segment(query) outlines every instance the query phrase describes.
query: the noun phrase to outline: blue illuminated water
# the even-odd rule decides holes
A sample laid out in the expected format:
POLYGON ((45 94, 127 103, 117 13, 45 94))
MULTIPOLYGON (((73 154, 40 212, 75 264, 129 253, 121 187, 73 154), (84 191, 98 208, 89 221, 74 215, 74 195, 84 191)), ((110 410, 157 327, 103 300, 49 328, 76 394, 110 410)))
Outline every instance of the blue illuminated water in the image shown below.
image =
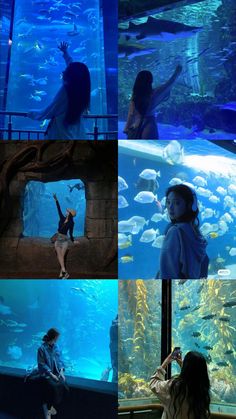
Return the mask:
POLYGON ((164 85, 172 76, 178 63, 182 66, 182 72, 172 87, 170 96, 159 104, 156 109, 157 123, 160 127, 159 134, 159 139, 167 139, 212 138, 211 134, 219 135, 224 139, 231 139, 236 130, 235 122, 235 109, 227 112, 224 106, 228 103, 235 100, 235 88, 236 84, 235 73, 236 35, 235 28, 235 2, 228 0, 206 0, 186 5, 172 8, 170 4, 168 11, 152 10, 147 8, 146 13, 138 16, 128 16, 118 23, 121 31, 119 39, 120 54, 119 63, 119 118, 120 124, 119 139, 123 138, 122 133, 127 116, 133 87, 137 74, 141 71, 146 70, 151 71, 153 78, 153 88, 164 85), (156 19, 156 29, 149 33, 148 24, 140 30, 138 25, 144 25, 148 18, 156 19), (181 29, 181 25, 188 25, 188 31, 181 29), (170 26, 175 26, 174 30, 169 30, 170 26), (197 27, 199 31, 193 31, 197 27))
POLYGON ((57 210, 53 194, 56 193, 63 214, 66 215, 66 208, 75 209, 77 214, 74 218, 74 236, 83 236, 84 234, 85 206, 86 208, 85 192, 84 185, 82 181, 78 179, 60 181, 44 183, 36 181, 31 181, 27 183, 25 190, 23 204, 23 217, 24 227, 23 234, 24 236, 39 237, 51 237, 58 229, 59 216, 57 210), (74 188, 75 184, 78 186, 74 188))
POLYGON ((131 231, 126 233, 127 239, 124 247, 119 245, 119 278, 126 279, 134 279, 138 278, 149 279, 154 278, 159 270, 159 264, 160 248, 152 246, 153 242, 139 242, 144 231, 151 229, 158 230, 156 236, 164 235, 168 223, 166 219, 161 219, 158 223, 150 220, 155 213, 164 216, 166 210, 162 200, 169 185, 170 180, 175 177, 179 178, 183 181, 191 183, 196 176, 200 176, 208 182, 204 188, 208 190, 218 198, 218 203, 211 203, 208 198, 197 194, 200 207, 200 227, 206 223, 217 224, 218 228, 215 228, 216 237, 205 234, 208 243, 207 250, 210 260, 209 277, 214 277, 220 269, 226 268, 231 270, 225 277, 235 279, 236 269, 235 257, 236 251, 230 249, 236 249, 235 218, 235 194, 229 191, 229 186, 234 189, 236 178, 236 165, 234 154, 216 145, 205 140, 199 141, 180 141, 181 146, 184 150, 184 161, 179 164, 170 164, 163 157, 163 149, 171 143, 167 141, 137 141, 119 141, 119 176, 125 179, 129 189, 120 191, 120 195, 126 199, 128 206, 119 209, 119 221, 129 220, 132 216, 139 216, 144 217, 146 224, 136 233, 131 231), (156 178, 159 185, 157 192, 158 201, 162 201, 162 212, 159 205, 155 202, 144 204, 135 201, 134 197, 142 190, 138 184, 141 179, 138 175, 145 169, 153 169, 160 172, 161 176, 156 178), (231 207, 226 206, 223 195, 215 191, 220 186, 225 189, 225 195, 233 199, 231 207), (219 223, 222 216, 228 218, 225 228, 225 232, 220 232, 219 223), (212 209, 215 213, 209 218, 203 218, 203 212, 206 207, 212 209), (226 212, 231 217, 225 216, 226 212))
MULTIPOLYGON (((27 369, 37 365, 37 350, 42 342, 42 338, 49 328, 54 327, 60 331, 60 336, 58 344, 62 352, 62 356, 66 366, 66 375, 100 380, 103 372, 111 363, 109 345, 109 333, 110 327, 117 314, 117 304, 118 300, 117 281, 99 280, 42 281, 26 280, 8 281, 2 280, 0 284, 0 366, 4 366, 27 369)), ((110 372, 109 381, 111 381, 112 372, 110 372)))
MULTIPOLYGON (((15 0, 14 24, 10 68, 10 75, 7 100, 7 110, 27 112, 31 109, 43 109, 51 102, 61 85, 61 74, 65 67, 65 63, 60 52, 57 47, 61 41, 69 42, 69 53, 75 61, 83 62, 88 66, 91 76, 91 113, 106 113, 106 102, 103 37, 103 19, 101 13, 99 0, 84 0, 77 2, 50 0, 37 1, 15 0)), ((39 122, 23 118, 14 118, 14 128, 40 129, 39 122)))

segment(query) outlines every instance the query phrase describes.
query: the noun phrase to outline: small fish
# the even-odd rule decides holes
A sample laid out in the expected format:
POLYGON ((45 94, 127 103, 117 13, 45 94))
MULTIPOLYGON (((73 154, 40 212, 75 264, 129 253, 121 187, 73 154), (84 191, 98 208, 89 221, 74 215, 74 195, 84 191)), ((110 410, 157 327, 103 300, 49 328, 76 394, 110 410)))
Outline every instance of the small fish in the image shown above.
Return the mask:
POLYGON ((70 31, 66 33, 70 36, 75 36, 79 34, 78 29, 77 31, 77 27, 74 23, 74 29, 71 31, 70 31))
POLYGON ((119 195, 118 198, 118 207, 119 209, 128 207, 129 205, 125 197, 121 195, 119 195))
POLYGON ((199 337, 201 336, 201 333, 199 332, 193 332, 191 336, 196 337, 194 338, 199 337))
POLYGON ((190 306, 189 305, 185 305, 178 308, 181 310, 186 310, 190 308, 190 306))
POLYGON ((214 232, 210 232, 209 235, 210 238, 214 239, 218 237, 219 237, 218 233, 214 232))
POLYGON ((120 176, 118 176, 118 192, 120 192, 120 191, 128 189, 128 186, 125 180, 126 179, 124 179, 120 176))
POLYGON ((194 308, 193 308, 192 312, 199 310, 202 306, 202 304, 199 305, 194 308))
POLYGON ((216 197, 218 196, 212 195, 209 197, 209 201, 213 203, 217 203, 220 202, 220 198, 216 197))
POLYGON ((194 342, 195 346, 198 348, 200 348, 200 345, 196 342, 194 342))
POLYGON ((232 301, 230 301, 223 304, 223 307, 231 307, 229 308, 236 306, 236 300, 232 301))
POLYGON ((133 262, 134 259, 133 256, 129 255, 124 255, 126 256, 122 256, 120 259, 120 262, 123 263, 129 263, 133 262))
POLYGON ((213 347, 208 345, 202 347, 205 349, 208 350, 213 350, 213 347))
POLYGON ((34 94, 37 95, 41 96, 45 96, 48 94, 46 92, 42 90, 43 91, 39 90, 35 90, 34 94))
POLYGON ((208 314, 210 315, 203 316, 202 319, 205 320, 209 320, 215 317, 217 315, 215 314, 208 314))
POLYGON ((152 203, 153 201, 157 201, 157 195, 154 195, 153 192, 147 191, 141 191, 136 195, 134 199, 135 201, 143 204, 152 203))
POLYGON ((215 363, 220 367, 226 367, 230 365, 228 363, 224 361, 219 361, 221 362, 215 363))
POLYGON ((200 176, 196 176, 193 180, 193 183, 200 187, 203 187, 207 185, 207 182, 205 178, 204 180, 204 178, 200 176))
POLYGON ((229 254, 231 256, 236 256, 236 247, 235 249, 234 247, 230 249, 229 254))
POLYGON ((208 198, 212 195, 212 192, 208 189, 206 189, 202 187, 198 187, 197 190, 198 195, 208 198))
POLYGON ((223 187, 219 186, 218 188, 217 186, 216 192, 220 193, 219 194, 224 196, 227 195, 227 192, 223 187))
POLYGON ((159 230, 149 229, 150 230, 145 230, 142 235, 139 241, 141 242, 148 243, 149 243, 155 240, 156 238, 157 233, 159 233, 159 230))
POLYGON ((184 183, 183 182, 181 179, 177 178, 173 178, 169 181, 169 185, 173 186, 176 185, 184 183))
POLYGON ((151 218, 151 222, 152 221, 156 223, 162 221, 162 214, 158 213, 156 213, 154 214, 153 215, 151 218))
POLYGON ((139 175, 139 177, 140 177, 147 180, 154 180, 158 177, 160 177, 160 171, 156 172, 155 170, 151 169, 146 169, 142 171, 139 175))
POLYGON ((232 350, 227 350, 227 351, 223 353, 226 355, 230 355, 234 353, 234 351, 232 350))
POLYGON ((40 96, 36 95, 32 95, 31 93, 30 98, 31 99, 32 99, 38 102, 40 102, 42 100, 40 96))
POLYGON ((203 282, 197 290, 197 294, 200 294, 203 288, 204 288, 204 284, 203 282))
POLYGON ((153 241, 152 246, 152 247, 161 248, 163 244, 164 238, 165 240, 165 235, 161 235, 159 236, 153 241))
POLYGON ((226 316, 221 316, 223 317, 219 317, 219 320, 225 322, 229 322, 230 320, 230 318, 226 316))

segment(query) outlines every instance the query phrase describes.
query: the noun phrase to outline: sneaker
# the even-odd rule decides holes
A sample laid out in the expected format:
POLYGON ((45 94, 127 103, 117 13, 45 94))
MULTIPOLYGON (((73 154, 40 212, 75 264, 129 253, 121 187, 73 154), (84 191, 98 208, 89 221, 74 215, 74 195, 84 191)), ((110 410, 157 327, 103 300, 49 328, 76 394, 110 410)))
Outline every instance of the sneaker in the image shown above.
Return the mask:
POLYGON ((51 416, 52 414, 52 416, 57 414, 57 411, 56 410, 52 405, 48 413, 50 413, 51 416))
POLYGON ((63 274, 63 279, 68 279, 70 275, 68 274, 70 273, 66 272, 64 273, 63 274))

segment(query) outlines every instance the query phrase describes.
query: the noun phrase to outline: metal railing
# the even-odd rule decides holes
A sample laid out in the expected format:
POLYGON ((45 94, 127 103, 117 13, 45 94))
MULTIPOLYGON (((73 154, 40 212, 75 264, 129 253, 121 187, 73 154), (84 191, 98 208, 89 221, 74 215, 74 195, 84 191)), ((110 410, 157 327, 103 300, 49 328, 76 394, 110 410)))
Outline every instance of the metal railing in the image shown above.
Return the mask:
MULTIPOLYGON (((13 125, 12 118, 13 116, 20 117, 28 117, 26 112, 2 111, 0 109, 0 115, 3 115, 4 117, 8 117, 7 128, 0 128, 0 133, 3 140, 6 133, 7 140, 11 140, 13 134, 18 133, 18 140, 22 139, 22 135, 26 134, 27 140, 35 139, 40 140, 38 139, 43 139, 45 132, 42 130, 33 130, 31 129, 27 130, 17 129, 13 129, 13 125), (36 138, 32 138, 32 134, 34 137, 36 138)), ((98 140, 100 136, 104 136, 101 138, 106 140, 111 139, 117 139, 118 131, 99 131, 98 121, 103 119, 108 120, 112 119, 117 120, 118 116, 117 114, 106 114, 102 115, 98 114, 91 114, 87 115, 83 115, 82 118, 85 119, 93 119, 94 121, 93 131, 85 134, 91 136, 93 140, 98 140)))
MULTIPOLYGON (((118 412, 119 416, 129 416, 129 419, 133 419, 137 416, 136 413, 143 412, 149 412, 158 411, 162 412, 163 411, 163 407, 162 405, 158 403, 152 403, 154 404, 149 403, 151 404, 147 404, 135 406, 119 406, 118 408, 118 412)), ((213 419, 231 419, 235 418, 235 414, 219 413, 211 412, 210 418, 213 419)))

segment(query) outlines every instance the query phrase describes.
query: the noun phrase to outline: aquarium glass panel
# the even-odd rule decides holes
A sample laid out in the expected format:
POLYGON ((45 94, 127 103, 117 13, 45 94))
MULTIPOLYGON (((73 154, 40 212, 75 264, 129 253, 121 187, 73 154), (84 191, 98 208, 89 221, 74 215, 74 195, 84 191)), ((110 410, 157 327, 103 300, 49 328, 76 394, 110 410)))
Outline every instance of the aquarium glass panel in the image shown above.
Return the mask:
MULTIPOLYGON (((69 43, 69 53, 75 61, 83 62, 88 66, 91 76, 91 113, 106 113, 106 96, 104 62, 103 27, 103 20, 100 10, 100 0, 83 0, 78 2, 50 0, 37 0, 30 2, 26 0, 15 0, 14 24, 7 103, 7 110, 27 112, 32 109, 42 109, 48 106, 61 86, 61 74, 66 66, 61 53, 57 47, 60 42, 64 41, 69 43)), ((43 124, 39 122, 26 118, 16 118, 12 119, 14 128, 29 129, 43 129, 43 124)))
MULTIPOLYGON (((211 387, 211 401, 218 406, 213 406, 214 411, 221 412, 236 413, 236 362, 235 353, 236 331, 236 318, 235 314, 236 306, 236 281, 204 280, 199 281, 188 281, 184 282, 174 281, 172 283, 173 290, 172 295, 172 331, 173 347, 180 346, 184 357, 188 351, 198 351, 204 355, 207 361, 211 387), (230 405, 226 411, 224 404, 234 405, 234 409, 230 405)), ((179 373, 179 369, 176 363, 172 363, 172 374, 179 373)))
POLYGON ((119 327, 118 350, 119 380, 119 398, 123 399, 153 397, 148 385, 150 377, 156 368, 160 364, 161 354, 161 282, 137 280, 138 281, 126 280, 119 280, 119 327))
POLYGON ((65 216, 67 208, 76 210, 76 215, 74 218, 74 227, 73 236, 84 236, 84 225, 86 206, 84 183, 78 179, 70 179, 61 181, 44 183, 37 181, 29 181, 26 186, 24 195, 23 210, 23 216, 24 228, 23 235, 28 236, 51 237, 56 232, 58 228, 59 217, 53 194, 56 193, 62 212, 65 216))
POLYGON ((59 281, 52 280, 48 281, 20 280, 14 281, 2 280, 0 284, 0 368, 4 366, 29 370, 37 364, 37 350, 42 342, 42 338, 50 327, 56 327, 60 332, 60 337, 58 342, 66 368, 66 375, 86 378, 90 379, 112 381, 112 371, 107 371, 111 366, 110 347, 110 326, 117 315, 118 287, 117 280, 81 280, 59 281))
POLYGON ((194 138, 205 139, 233 139, 236 131, 235 116, 236 107, 235 98, 236 81, 235 76, 236 33, 235 15, 236 5, 234 1, 207 0, 180 7, 171 7, 171 1, 168 11, 148 15, 148 9, 145 15, 130 20, 123 18, 119 25, 120 32, 119 45, 119 138, 125 138, 123 130, 127 115, 134 82, 138 73, 143 70, 150 70, 153 75, 153 87, 157 87, 166 83, 173 74, 178 64, 182 64, 182 72, 174 84, 170 92, 157 107, 156 115, 160 138, 171 139, 190 139, 194 138))
POLYGON ((198 198, 200 230, 208 242, 207 251, 210 260, 208 278, 216 278, 221 269, 227 269, 225 278, 236 279, 236 236, 235 232, 236 220, 236 174, 235 145, 232 141, 232 152, 206 140, 184 141, 154 141, 150 140, 128 141, 119 141, 119 195, 118 199, 119 213, 119 234, 118 238, 119 256, 119 277, 124 279, 133 278, 154 279, 159 271, 159 256, 165 233, 169 221, 165 204, 165 192, 168 187, 176 183, 185 183, 195 189, 198 198), (142 201, 139 193, 144 192, 142 201), (140 176, 145 169, 150 169, 141 176, 140 176))

